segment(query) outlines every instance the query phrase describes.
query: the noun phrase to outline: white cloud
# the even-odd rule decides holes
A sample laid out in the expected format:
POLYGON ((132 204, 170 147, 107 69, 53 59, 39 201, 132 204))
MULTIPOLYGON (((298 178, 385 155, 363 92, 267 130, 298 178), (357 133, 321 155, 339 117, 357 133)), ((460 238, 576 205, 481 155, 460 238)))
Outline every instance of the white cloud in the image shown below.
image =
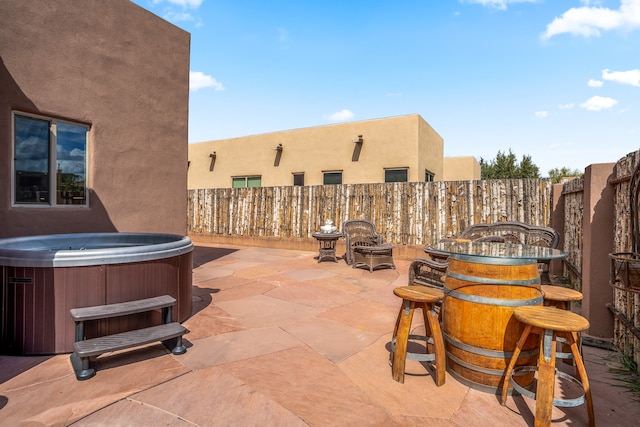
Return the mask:
POLYGON ((572 109, 575 107, 575 103, 569 103, 565 104, 562 104, 558 105, 558 108, 562 110, 572 109))
POLYGON ((536 117, 537 118, 542 119, 547 117, 548 115, 548 111, 539 111, 534 113, 536 117))
MULTIPOLYGON (((202 4, 203 0, 166 0, 167 4, 168 3, 186 8, 196 9, 202 4)), ((154 3, 157 4, 162 2, 162 0, 154 0, 154 3)))
POLYGON ((601 87, 603 86, 603 82, 599 80, 590 79, 588 82, 588 86, 596 88, 601 87))
POLYGON ((347 109, 344 109, 344 110, 336 112, 328 116, 325 116, 325 120, 326 119, 337 122, 344 121, 346 121, 353 118, 354 116, 353 112, 347 109))
POLYGON ((505 10, 509 4, 518 3, 534 3, 539 0, 465 0, 466 2, 476 4, 480 4, 483 6, 489 7, 500 10, 505 10))
POLYGON ((617 29, 624 29, 631 30, 640 28, 640 0, 621 0, 620 7, 618 10, 614 10, 602 7, 590 7, 591 2, 582 2, 588 6, 572 8, 563 13, 561 17, 555 19, 547 26, 542 38, 547 39, 559 34, 568 33, 585 37, 596 36, 600 36, 602 31, 607 31, 617 29))
POLYGON ((171 10, 166 10, 164 16, 163 16, 167 21, 172 22, 183 22, 196 21, 195 17, 189 13, 183 12, 178 12, 171 10))
POLYGON ((189 78, 189 86, 191 91, 195 91, 203 88, 212 87, 217 91, 225 90, 224 86, 213 77, 205 74, 201 72, 190 71, 189 78))
POLYGON ((614 81, 618 83, 632 85, 630 86, 640 87, 640 69, 635 69, 627 71, 617 71, 611 72, 605 68, 602 73, 602 78, 605 80, 614 81))
POLYGON ((619 102, 611 97, 605 97, 595 96, 590 98, 586 101, 580 104, 580 107, 590 111, 599 111, 605 109, 611 108, 619 102))
POLYGON ((289 38, 289 31, 283 28, 277 28, 278 37, 278 41, 282 43, 287 42, 289 38))

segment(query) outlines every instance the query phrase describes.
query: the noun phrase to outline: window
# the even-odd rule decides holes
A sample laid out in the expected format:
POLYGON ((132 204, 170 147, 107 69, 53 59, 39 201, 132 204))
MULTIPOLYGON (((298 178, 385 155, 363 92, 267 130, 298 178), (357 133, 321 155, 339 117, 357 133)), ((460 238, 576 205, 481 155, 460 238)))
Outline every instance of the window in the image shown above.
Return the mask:
POLYGON ((408 182, 408 168, 399 168, 397 169, 385 169, 385 182, 389 183, 390 182, 408 182))
POLYGON ((431 172, 427 170, 425 170, 425 182, 430 182, 434 181, 434 177, 435 175, 431 172))
POLYGON ((232 188, 246 188, 261 187, 261 176, 248 176, 244 177, 232 177, 232 188))
POLYGON ((293 185, 296 186, 304 186, 304 173, 294 173, 293 176, 293 185))
POLYGON ((342 171, 337 171, 339 172, 323 172, 323 184, 326 185, 338 184, 342 184, 342 171))
POLYGON ((88 126, 49 118, 13 113, 13 143, 14 152, 13 175, 13 204, 18 205, 46 205, 50 206, 73 205, 87 205, 86 178, 88 126))

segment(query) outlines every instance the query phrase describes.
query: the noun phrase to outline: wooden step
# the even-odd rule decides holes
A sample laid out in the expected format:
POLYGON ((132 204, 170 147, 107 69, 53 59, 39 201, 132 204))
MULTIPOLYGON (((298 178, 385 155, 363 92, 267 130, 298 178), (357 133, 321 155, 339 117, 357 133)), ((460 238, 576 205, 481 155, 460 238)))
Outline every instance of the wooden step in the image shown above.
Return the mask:
POLYGON ((176 302, 175 298, 168 295, 165 295, 156 297, 107 305, 77 308, 71 309, 70 314, 73 320, 77 322, 116 317, 122 316, 163 308, 173 306, 176 302))
POLYGON ((159 341, 164 341, 184 335, 189 331, 176 321, 171 323, 110 335, 74 342, 74 351, 77 356, 82 358, 96 356, 105 353, 124 349, 159 341))

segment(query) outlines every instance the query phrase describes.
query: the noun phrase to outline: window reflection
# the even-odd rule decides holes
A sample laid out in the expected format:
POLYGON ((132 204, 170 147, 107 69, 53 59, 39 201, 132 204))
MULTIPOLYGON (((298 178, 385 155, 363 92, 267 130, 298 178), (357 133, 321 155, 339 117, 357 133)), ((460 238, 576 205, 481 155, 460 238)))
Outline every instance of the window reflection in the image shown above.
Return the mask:
POLYGON ((49 203, 49 121, 36 119, 15 115, 15 123, 15 199, 16 203, 49 203))
POLYGON ((86 153, 86 128, 81 126, 65 123, 57 124, 56 141, 56 204, 85 204, 86 163, 85 159, 86 153))

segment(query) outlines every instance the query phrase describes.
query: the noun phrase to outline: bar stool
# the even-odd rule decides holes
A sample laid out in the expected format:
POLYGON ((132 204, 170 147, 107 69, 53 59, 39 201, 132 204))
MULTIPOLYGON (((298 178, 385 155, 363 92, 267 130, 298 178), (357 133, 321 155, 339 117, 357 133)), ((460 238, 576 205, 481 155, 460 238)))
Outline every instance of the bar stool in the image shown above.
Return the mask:
POLYGON ((522 306, 514 308, 514 315, 525 327, 517 343, 511 359, 506 371, 502 389, 501 404, 505 405, 510 382, 516 392, 536 400, 535 426, 551 426, 552 406, 564 407, 581 405, 586 398, 589 426, 595 426, 595 421, 592 397, 584 364, 577 345, 577 333, 589 328, 589 322, 583 317, 572 312, 551 307, 541 306, 522 306), (577 369, 577 378, 556 369, 556 337, 564 337, 569 344, 577 369), (540 351, 537 366, 521 366, 514 369, 515 364, 530 333, 538 334, 540 351), (554 391, 556 377, 572 381, 581 386, 584 394, 574 399, 554 399, 554 391), (538 375, 535 393, 527 390, 513 380, 513 376, 517 376, 520 372, 530 372, 537 370, 538 375))
POLYGON ((544 301, 544 306, 553 306, 565 310, 570 310, 570 304, 574 301, 581 301, 583 297, 582 293, 572 289, 554 285, 541 285, 541 289, 543 293, 544 301))
POLYGON ((403 299, 394 330, 391 344, 392 352, 392 369, 393 379, 404 384, 405 367, 406 359, 421 361, 435 362, 435 382, 439 387, 445 383, 446 362, 443 338, 438 315, 435 308, 436 303, 441 303, 445 294, 440 290, 424 286, 413 285, 394 288, 393 293, 403 299), (414 308, 421 308, 424 316, 425 336, 410 334, 414 308), (419 353, 407 352, 408 340, 421 340, 426 342, 426 353, 419 353))
MULTIPOLYGON (((571 310, 571 302, 583 300, 583 296, 581 292, 566 287, 551 285, 541 285, 541 289, 544 297, 543 305, 554 307, 565 310, 571 310)), ((556 357, 563 360, 564 363, 569 364, 573 364, 572 360, 573 358, 568 345, 563 339, 559 338, 558 341, 561 341, 562 352, 557 352, 556 357)), ((582 353, 580 335, 578 333, 577 344, 581 355, 582 353)))

